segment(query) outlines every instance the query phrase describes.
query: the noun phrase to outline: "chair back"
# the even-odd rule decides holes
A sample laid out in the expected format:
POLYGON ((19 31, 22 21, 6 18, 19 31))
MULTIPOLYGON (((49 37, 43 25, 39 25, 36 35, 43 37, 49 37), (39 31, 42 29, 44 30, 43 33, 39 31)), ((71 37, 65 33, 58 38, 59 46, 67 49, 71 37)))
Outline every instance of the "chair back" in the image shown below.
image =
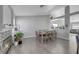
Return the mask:
POLYGON ((76 37, 77 47, 79 44, 79 35, 77 35, 76 37))

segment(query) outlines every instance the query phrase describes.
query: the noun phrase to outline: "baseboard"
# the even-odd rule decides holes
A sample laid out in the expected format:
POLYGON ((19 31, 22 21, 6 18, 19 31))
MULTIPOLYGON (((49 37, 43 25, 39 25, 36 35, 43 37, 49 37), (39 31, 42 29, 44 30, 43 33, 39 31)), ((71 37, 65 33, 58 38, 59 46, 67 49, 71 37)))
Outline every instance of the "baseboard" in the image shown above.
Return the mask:
POLYGON ((30 36, 28 37, 23 37, 24 39, 28 38, 32 38, 36 36, 30 36))
POLYGON ((58 39, 69 40, 66 38, 57 37, 57 39, 58 39))

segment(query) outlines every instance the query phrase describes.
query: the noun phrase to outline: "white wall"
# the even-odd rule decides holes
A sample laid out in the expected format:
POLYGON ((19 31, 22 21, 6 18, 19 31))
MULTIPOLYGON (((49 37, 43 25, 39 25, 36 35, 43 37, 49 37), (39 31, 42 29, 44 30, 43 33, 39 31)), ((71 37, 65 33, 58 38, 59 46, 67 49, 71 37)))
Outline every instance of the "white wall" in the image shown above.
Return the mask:
MULTIPOLYGON (((3 24, 13 24, 13 21, 14 15, 13 11, 9 5, 3 5, 3 24)), ((7 25, 5 25, 5 28, 10 28, 11 30, 11 27, 7 25)))
POLYGON ((30 37, 35 37, 35 31, 42 29, 48 29, 49 16, 22 16, 24 17, 20 16, 22 17, 18 16, 16 18, 16 24, 20 26, 20 30, 24 33, 24 36, 25 38, 30 37))
POLYGON ((4 5, 3 8, 3 24, 11 24, 11 12, 10 8, 6 5, 4 5))
MULTIPOLYGON (((71 24, 73 22, 79 22, 79 14, 71 16, 70 15, 70 20, 71 24)), ((79 5, 71 5, 70 8, 70 13, 74 12, 79 11, 79 5)))
MULTIPOLYGON (((79 21, 79 14, 74 15, 70 16, 70 22, 74 24, 75 23, 78 27, 75 27, 74 25, 74 29, 79 29, 79 24, 78 25, 79 21)), ((72 5, 70 6, 70 10, 71 14, 73 12, 79 11, 79 5, 72 5)))
POLYGON ((3 20, 2 22, 3 16, 3 7, 4 6, 0 5, 0 31, 2 28, 3 20))
MULTIPOLYGON (((78 24, 76 25, 79 25, 78 22, 79 24, 79 14, 74 15, 70 16, 70 23, 73 23, 74 25, 74 22, 78 24)), ((71 14, 73 12, 79 11, 79 5, 72 5, 70 6, 70 10, 71 14)), ((79 30, 79 27, 78 28, 79 30)))

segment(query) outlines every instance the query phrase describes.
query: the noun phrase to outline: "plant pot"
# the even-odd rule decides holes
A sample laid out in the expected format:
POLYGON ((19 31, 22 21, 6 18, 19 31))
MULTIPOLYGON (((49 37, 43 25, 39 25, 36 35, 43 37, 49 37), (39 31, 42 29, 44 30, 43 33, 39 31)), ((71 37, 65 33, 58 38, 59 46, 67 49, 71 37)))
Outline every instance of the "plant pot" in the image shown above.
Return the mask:
POLYGON ((22 45, 22 40, 18 41, 19 46, 21 43, 22 45))

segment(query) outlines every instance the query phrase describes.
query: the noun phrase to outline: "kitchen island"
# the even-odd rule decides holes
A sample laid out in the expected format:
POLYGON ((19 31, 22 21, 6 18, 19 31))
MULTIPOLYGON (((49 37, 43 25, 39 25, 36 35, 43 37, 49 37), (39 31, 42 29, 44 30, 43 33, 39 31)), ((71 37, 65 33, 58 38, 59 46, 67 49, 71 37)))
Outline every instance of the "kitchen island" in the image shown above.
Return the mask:
POLYGON ((7 53, 7 52, 11 46, 12 44, 12 30, 10 29, 2 29, 2 31, 0 31, 0 54, 2 54, 7 53))

